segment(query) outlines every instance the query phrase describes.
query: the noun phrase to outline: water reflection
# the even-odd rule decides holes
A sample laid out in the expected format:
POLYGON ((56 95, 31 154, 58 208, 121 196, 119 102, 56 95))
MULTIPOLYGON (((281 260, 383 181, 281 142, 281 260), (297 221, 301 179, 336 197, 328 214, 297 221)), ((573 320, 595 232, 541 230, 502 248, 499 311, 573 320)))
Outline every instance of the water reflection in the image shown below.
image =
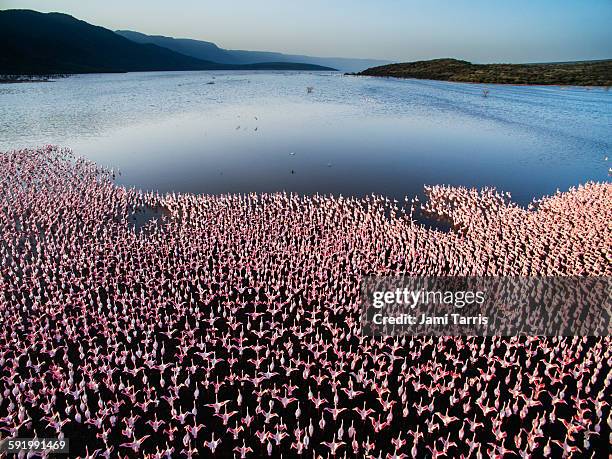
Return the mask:
POLYGON ((536 197, 589 180, 606 180, 608 166, 603 157, 611 153, 612 95, 601 90, 492 86, 488 98, 481 97, 482 86, 423 81, 404 81, 346 77, 336 74, 307 74, 194 72, 186 73, 166 73, 80 76, 45 84, 21 84, 0 88, 0 119, 2 123, 2 148, 59 142, 100 163, 120 169, 119 184, 161 191, 205 193, 293 191, 300 193, 326 193, 360 195, 379 192, 396 198, 422 194, 423 184, 440 183, 471 186, 494 186, 512 192, 514 199, 524 204, 536 197))

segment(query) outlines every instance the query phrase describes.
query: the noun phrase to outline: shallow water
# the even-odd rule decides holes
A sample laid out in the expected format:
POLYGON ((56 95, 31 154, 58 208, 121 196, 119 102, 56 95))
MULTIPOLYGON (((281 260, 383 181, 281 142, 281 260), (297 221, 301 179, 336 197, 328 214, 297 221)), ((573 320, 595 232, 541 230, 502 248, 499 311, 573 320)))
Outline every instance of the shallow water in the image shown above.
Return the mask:
POLYGON ((612 93, 601 89, 480 85, 425 81, 349 77, 334 73, 220 72, 159 72, 106 75, 81 75, 46 83, 25 83, 0 86, 0 150, 52 143, 72 147, 76 153, 118 170, 117 183, 149 190, 209 193, 286 191, 356 195, 375 193, 397 197, 422 195, 423 184, 494 186, 510 193, 520 203, 590 180, 607 180, 612 156, 612 93), (488 97, 482 97, 485 86, 490 90, 488 97))

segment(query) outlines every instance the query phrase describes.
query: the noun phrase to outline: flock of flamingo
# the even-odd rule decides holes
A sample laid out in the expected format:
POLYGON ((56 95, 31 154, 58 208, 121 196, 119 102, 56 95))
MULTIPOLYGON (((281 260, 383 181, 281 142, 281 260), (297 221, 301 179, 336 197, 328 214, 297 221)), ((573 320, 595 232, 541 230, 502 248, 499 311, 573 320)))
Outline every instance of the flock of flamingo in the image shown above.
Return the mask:
POLYGON ((428 200, 398 202, 384 197, 300 196, 287 193, 232 195, 159 194, 116 186, 112 172, 72 155, 71 151, 51 146, 0 153, 0 437, 69 438, 72 458, 291 457, 370 457, 374 458, 437 457, 505 458, 518 457, 607 457, 611 440, 611 337, 369 337, 360 333, 360 280, 369 275, 612 275, 612 184, 590 183, 534 202, 527 210, 511 203, 509 196, 494 191, 435 186, 427 189, 428 200), (414 222, 416 208, 453 222, 447 233, 414 222), (163 209, 163 217, 135 226, 134 216, 142 209, 163 209))

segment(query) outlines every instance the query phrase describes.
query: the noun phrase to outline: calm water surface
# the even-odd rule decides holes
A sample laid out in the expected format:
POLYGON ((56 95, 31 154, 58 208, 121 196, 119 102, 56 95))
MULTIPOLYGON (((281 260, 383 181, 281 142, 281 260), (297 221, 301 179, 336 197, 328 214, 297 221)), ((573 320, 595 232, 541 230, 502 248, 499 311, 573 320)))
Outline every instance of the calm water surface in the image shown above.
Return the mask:
POLYGON ((349 77, 331 73, 213 72, 161 72, 108 75, 81 75, 53 82, 0 85, 0 150, 53 143, 71 147, 76 153, 121 171, 118 183, 150 190, 207 193, 287 191, 352 195, 383 194, 398 198, 422 194, 423 184, 447 184, 471 186, 494 186, 510 193, 520 203, 590 180, 607 181, 612 155, 612 93, 599 89, 487 85, 489 97, 482 97, 483 85, 422 81, 349 77))

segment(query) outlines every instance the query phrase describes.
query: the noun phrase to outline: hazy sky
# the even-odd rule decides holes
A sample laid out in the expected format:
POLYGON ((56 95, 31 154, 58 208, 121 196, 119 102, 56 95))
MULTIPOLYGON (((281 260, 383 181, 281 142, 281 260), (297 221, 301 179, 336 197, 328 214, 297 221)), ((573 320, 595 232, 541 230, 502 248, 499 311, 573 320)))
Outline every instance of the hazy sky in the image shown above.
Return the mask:
POLYGON ((112 29, 129 29, 147 33, 201 39, 214 42, 224 48, 274 51, 325 56, 367 57, 403 61, 441 57, 456 57, 478 62, 536 62, 612 58, 612 0, 307 0, 171 0, 0 0, 0 8, 29 8, 41 11, 56 11, 68 13, 86 21, 112 29))

